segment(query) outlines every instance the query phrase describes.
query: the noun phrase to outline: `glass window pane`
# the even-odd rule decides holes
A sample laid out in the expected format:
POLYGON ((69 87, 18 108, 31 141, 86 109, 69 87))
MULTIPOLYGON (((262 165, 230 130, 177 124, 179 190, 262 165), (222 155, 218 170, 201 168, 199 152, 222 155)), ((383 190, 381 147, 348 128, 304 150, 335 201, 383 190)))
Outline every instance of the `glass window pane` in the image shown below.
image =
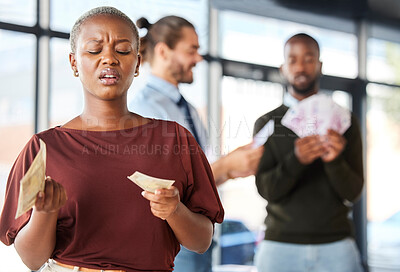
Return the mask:
POLYGON ((169 1, 159 0, 138 0, 134 1, 118 0, 110 1, 112 0, 89 0, 83 1, 79 0, 61 1, 53 1, 51 3, 51 17, 50 24, 52 29, 60 31, 69 32, 77 18, 88 10, 95 7, 104 5, 113 6, 119 9, 128 15, 134 22, 141 17, 146 17, 152 23, 164 16, 173 14, 174 15, 181 16, 191 21, 195 26, 199 36, 200 50, 202 54, 207 51, 208 37, 208 0, 189 1, 173 0, 169 1))
POLYGON ((367 191, 368 245, 369 263, 372 272, 377 271, 397 271, 400 267, 400 199, 398 195, 400 188, 398 169, 400 158, 400 88, 393 88, 370 83, 367 87, 367 100, 368 104, 367 119, 367 191))
POLYGON ((220 14, 220 35, 221 39, 219 51, 221 56, 228 59, 278 67, 283 63, 283 49, 284 43, 290 36, 299 32, 304 32, 311 35, 319 42, 321 49, 321 59, 323 62, 323 74, 332 75, 350 78, 355 78, 357 75, 357 40, 355 36, 350 34, 304 25, 292 22, 229 11, 222 11, 220 14))
MULTIPOLYGON (((263 237, 264 221, 266 214, 265 208, 266 202, 258 193, 255 184, 255 180, 254 175, 246 178, 239 178, 234 180, 234 182, 227 182, 219 186, 220 194, 225 211, 225 220, 222 225, 221 248, 222 264, 236 264, 247 265, 252 264, 255 244, 263 237), (253 246, 253 252, 246 249, 253 246), (231 256, 241 256, 236 259, 231 256)), ((279 106, 282 102, 284 88, 280 84, 242 79, 230 77, 224 77, 222 81, 222 109, 221 144, 223 153, 227 153, 240 146, 251 142, 254 124, 257 118, 269 111, 279 106)))
POLYGON ((23 25, 31 26, 35 25, 37 17, 37 13, 36 0, 2 0, 0 3, 0 20, 9 23, 13 23, 23 25))
POLYGON ((372 81, 389 83, 396 84, 400 84, 400 67, 399 63, 400 55, 400 44, 390 42, 382 40, 374 39, 369 39, 367 46, 368 51, 367 62, 367 78, 372 81))
POLYGON ((284 90, 281 84, 228 77, 224 77, 222 81, 222 92, 221 96, 222 102, 222 147, 223 152, 227 153, 240 146, 251 142, 254 124, 257 118, 271 110, 281 105, 284 90))
POLYGON ((51 73, 50 78, 50 112, 49 114, 50 126, 61 125, 78 115, 82 112, 83 102, 83 93, 80 79, 73 76, 73 72, 70 66, 69 59, 69 51, 70 53, 69 41, 64 39, 52 38, 50 44, 51 73))
MULTIPOLYGON (((0 30, 0 57, 5 65, 0 65, 0 80, 1 84, 0 93, 0 209, 2 209, 7 178, 12 165, 19 153, 30 138, 34 131, 34 97, 35 75, 35 36, 27 34, 20 34, 15 32, 0 30)), ((5 271, 28 271, 22 263, 16 253, 14 247, 7 247, 0 242, 0 270, 5 271)))

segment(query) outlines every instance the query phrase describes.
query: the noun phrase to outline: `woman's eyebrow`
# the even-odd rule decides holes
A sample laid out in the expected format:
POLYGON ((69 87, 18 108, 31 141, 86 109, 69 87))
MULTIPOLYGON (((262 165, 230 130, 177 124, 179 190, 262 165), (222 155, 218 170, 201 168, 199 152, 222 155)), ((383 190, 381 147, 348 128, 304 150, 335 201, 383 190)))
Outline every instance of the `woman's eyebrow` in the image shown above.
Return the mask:
POLYGON ((86 42, 87 44, 94 43, 99 44, 103 42, 103 40, 92 39, 86 42))
MULTIPOLYGON (((87 44, 94 43, 99 44, 103 43, 103 40, 92 39, 88 41, 87 40, 87 44)), ((125 42, 132 43, 132 41, 126 38, 121 38, 123 39, 117 39, 115 43, 121 43, 125 42)))
POLYGON ((124 38, 122 39, 118 39, 117 38, 116 43, 120 43, 127 42, 132 43, 132 41, 128 39, 124 38))

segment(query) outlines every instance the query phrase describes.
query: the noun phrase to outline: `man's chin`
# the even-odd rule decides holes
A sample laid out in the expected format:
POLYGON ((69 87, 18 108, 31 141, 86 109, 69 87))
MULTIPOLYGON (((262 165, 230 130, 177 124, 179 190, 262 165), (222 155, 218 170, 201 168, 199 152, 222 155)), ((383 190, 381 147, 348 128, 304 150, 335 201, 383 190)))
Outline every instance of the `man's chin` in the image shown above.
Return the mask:
POLYGON ((294 88, 294 89, 296 93, 301 95, 304 96, 308 95, 314 92, 314 89, 302 89, 294 88))
POLYGON ((193 83, 193 77, 189 78, 188 76, 187 78, 183 78, 178 82, 182 83, 186 83, 189 84, 193 83))
POLYGON ((300 86, 292 85, 293 88, 296 93, 300 95, 305 96, 313 93, 314 92, 315 92, 316 87, 314 83, 306 86, 300 86))

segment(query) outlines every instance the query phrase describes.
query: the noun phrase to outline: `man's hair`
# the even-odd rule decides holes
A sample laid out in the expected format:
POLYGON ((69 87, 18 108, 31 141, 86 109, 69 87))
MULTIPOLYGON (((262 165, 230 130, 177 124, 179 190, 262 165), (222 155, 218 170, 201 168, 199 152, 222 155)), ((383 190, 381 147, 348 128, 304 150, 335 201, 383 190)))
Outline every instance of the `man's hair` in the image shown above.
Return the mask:
POLYGON ((77 39, 81 31, 81 27, 87 20, 96 16, 103 15, 115 16, 122 19, 128 24, 132 31, 136 40, 136 48, 138 52, 140 45, 138 30, 132 20, 125 14, 121 11, 113 7, 107 6, 100 6, 102 7, 97 7, 90 10, 81 15, 77 20, 73 26, 70 33, 70 39, 71 53, 75 53, 76 49, 76 45, 77 39))
POLYGON ((309 35, 305 33, 299 33, 290 37, 285 43, 284 48, 285 46, 285 49, 288 44, 297 40, 302 40, 307 42, 316 46, 318 53, 318 58, 320 55, 320 48, 318 43, 314 38, 309 35))
POLYGON ((169 48, 174 49, 176 45, 182 37, 182 28, 189 27, 195 29, 192 23, 181 17, 175 16, 167 16, 160 19, 154 24, 150 24, 147 19, 143 17, 137 20, 136 24, 140 29, 144 28, 147 29, 147 34, 140 39, 140 53, 142 57, 143 61, 151 62, 153 58, 154 53, 154 49, 158 42, 162 42, 166 44, 169 48))

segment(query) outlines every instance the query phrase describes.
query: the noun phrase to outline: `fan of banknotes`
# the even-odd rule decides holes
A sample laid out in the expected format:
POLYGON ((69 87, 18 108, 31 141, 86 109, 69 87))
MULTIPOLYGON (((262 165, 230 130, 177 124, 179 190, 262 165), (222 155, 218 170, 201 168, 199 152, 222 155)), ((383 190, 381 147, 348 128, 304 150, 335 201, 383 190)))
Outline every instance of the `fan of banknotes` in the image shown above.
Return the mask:
POLYGON ((325 135, 328 129, 334 130, 341 134, 342 134, 351 126, 351 115, 350 111, 342 107, 333 101, 331 97, 321 94, 316 94, 302 100, 297 104, 288 110, 282 119, 281 124, 295 132, 299 137, 303 137, 311 135, 325 135))

